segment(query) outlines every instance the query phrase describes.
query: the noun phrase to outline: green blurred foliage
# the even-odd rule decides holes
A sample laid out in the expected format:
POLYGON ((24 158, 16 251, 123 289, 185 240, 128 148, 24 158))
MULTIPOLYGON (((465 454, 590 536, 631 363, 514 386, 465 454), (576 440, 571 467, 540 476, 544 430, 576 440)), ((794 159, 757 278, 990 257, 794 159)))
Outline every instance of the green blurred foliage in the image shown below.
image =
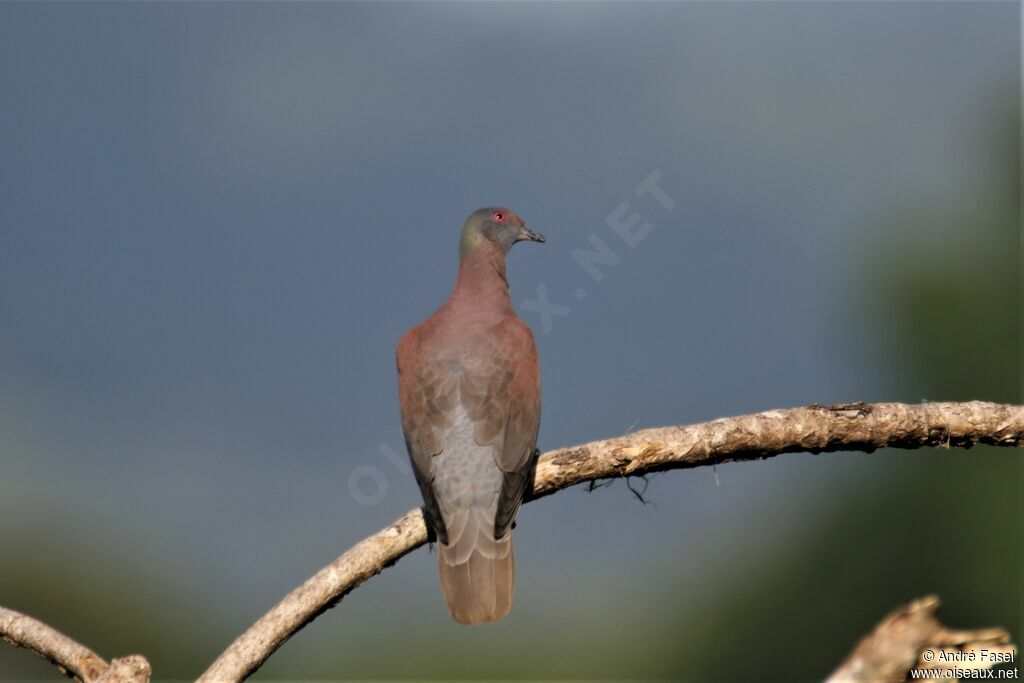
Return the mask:
MULTIPOLYGON (((144 654, 163 676, 185 677, 201 670, 216 656, 216 648, 224 641, 225 629, 216 612, 211 613, 202 577, 188 574, 159 556, 148 543, 126 537, 112 548, 78 536, 73 543, 57 545, 50 538, 67 538, 57 533, 18 543, 14 547, 32 548, 31 557, 7 558, 0 565, 0 605, 25 612, 62 631, 107 658, 134 653, 144 654)), ((49 663, 7 647, 0 649, 0 679, 54 678, 55 670, 49 663)))

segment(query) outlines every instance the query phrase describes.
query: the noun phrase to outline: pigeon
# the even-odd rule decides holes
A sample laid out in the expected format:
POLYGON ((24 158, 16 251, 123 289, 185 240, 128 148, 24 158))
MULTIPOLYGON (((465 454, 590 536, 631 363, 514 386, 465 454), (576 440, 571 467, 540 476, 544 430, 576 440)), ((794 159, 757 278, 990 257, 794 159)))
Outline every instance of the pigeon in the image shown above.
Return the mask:
POLYGON ((506 270, 506 253, 519 241, 545 242, 544 236, 527 228, 519 216, 506 208, 494 207, 474 211, 465 222, 460 235, 458 276, 450 296, 436 312, 404 335, 396 349, 401 415, 406 445, 424 501, 424 515, 438 542, 440 579, 450 615, 460 624, 475 625, 499 620, 509 612, 514 592, 514 555, 510 531, 533 475, 541 406, 539 361, 532 332, 511 306, 506 270))

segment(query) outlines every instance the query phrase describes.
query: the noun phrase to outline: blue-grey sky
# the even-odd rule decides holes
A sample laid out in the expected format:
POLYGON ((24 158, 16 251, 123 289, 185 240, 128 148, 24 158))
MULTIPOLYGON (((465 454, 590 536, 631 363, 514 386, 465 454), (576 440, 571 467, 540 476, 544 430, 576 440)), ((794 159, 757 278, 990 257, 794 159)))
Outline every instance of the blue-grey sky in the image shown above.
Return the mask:
MULTIPOLYGON (((164 576, 167 596, 121 596, 139 609, 173 595, 196 614, 213 607, 218 636, 227 639, 326 561, 420 502, 414 483, 377 450, 384 443, 403 456, 393 356, 398 337, 440 305, 455 278, 457 230, 470 210, 499 202, 515 210, 549 242, 516 246, 509 267, 514 302, 536 299, 539 286, 570 311, 545 333, 535 312, 520 310, 537 334, 544 384, 542 450, 653 426, 816 402, 889 399, 892 366, 879 364, 877 321, 869 320, 861 279, 886 239, 938 241, 949 224, 892 230, 902 213, 922 204, 937 214, 962 215, 1018 191, 988 133, 1017 107, 1020 24, 1016 3, 163 3, 0 3, 0 540, 5 562, 46 558, 55 547, 110 554, 129 571, 164 576), (596 235, 621 259, 597 283, 571 256, 596 235), (388 485, 380 503, 363 505, 349 494, 352 472, 361 465, 379 469, 388 485), (606 223, 624 201, 654 228, 631 248, 606 223), (674 209, 634 191, 655 170, 674 209)), ((511 622, 474 638, 498 648, 500 634, 514 633, 527 648, 549 647, 544 623, 569 631, 602 615, 620 622, 659 604, 658 577, 693 577, 689 601, 712 600, 700 585, 732 563, 780 552, 872 465, 853 457, 791 456, 766 463, 718 468, 659 477, 648 490, 657 507, 642 507, 619 485, 590 496, 574 490, 523 508, 517 533, 519 589, 511 622), (631 602, 608 617, 587 593, 627 577, 639 579, 631 602)), ((367 585, 282 650, 281 661, 294 664, 302 652, 341 648, 361 620, 436 628, 447 644, 462 636, 447 623, 432 557, 422 551, 367 585)), ((2 585, 0 601, 32 612, 15 585, 2 585)), ((343 675, 326 665, 303 676, 343 675)))

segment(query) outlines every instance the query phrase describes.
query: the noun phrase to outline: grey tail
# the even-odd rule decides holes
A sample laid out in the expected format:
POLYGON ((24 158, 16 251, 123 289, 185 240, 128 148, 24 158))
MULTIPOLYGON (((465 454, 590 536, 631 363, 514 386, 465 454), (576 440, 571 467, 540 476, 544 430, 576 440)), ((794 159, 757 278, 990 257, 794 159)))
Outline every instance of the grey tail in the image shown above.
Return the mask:
POLYGON ((501 619, 509 612, 514 594, 514 554, 510 530, 500 539, 494 539, 492 533, 485 533, 481 528, 480 533, 465 533, 451 546, 438 543, 440 578, 450 614, 459 623, 469 625, 483 624, 501 619))

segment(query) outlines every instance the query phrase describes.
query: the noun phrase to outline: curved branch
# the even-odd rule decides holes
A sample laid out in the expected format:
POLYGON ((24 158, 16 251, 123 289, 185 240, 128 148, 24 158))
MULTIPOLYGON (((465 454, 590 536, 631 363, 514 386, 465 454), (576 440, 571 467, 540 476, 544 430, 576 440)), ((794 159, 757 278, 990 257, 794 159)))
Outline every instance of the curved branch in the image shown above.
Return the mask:
MULTIPOLYGON (((692 425, 649 429, 606 440, 548 452, 539 458, 531 500, 586 481, 744 460, 761 459, 788 452, 853 450, 872 451, 878 448, 969 447, 978 443, 1016 447, 1024 446, 1024 407, 980 402, 963 403, 814 405, 802 408, 771 411, 692 425)), ((420 509, 409 512, 387 528, 358 543, 287 596, 233 642, 200 678, 202 682, 241 681, 250 675, 291 636, 362 583, 429 540, 420 509)))
POLYGON ((136 655, 114 660, 111 665, 89 649, 36 619, 12 610, 0 607, 0 637, 17 647, 26 648, 55 665, 65 675, 86 683, 120 682, 137 681, 141 683, 149 680, 150 670, 149 664, 143 657, 136 655))

